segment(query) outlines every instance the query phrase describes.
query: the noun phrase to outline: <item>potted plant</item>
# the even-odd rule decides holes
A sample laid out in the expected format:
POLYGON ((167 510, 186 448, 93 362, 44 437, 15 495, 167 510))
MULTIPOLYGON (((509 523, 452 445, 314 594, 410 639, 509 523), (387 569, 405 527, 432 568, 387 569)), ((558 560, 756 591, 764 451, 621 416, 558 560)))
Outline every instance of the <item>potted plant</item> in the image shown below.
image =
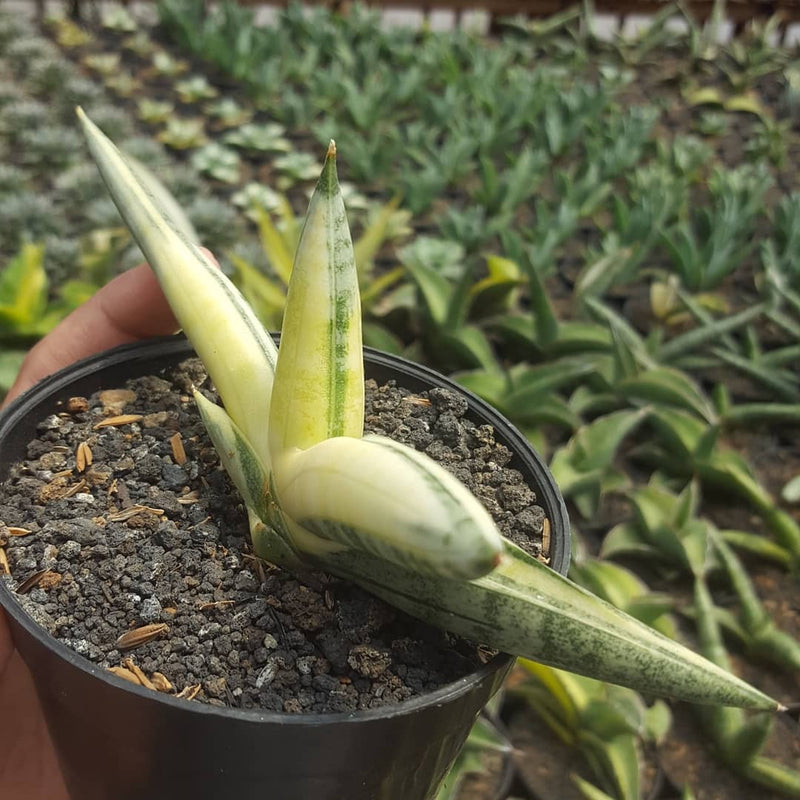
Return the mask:
MULTIPOLYGON (((112 143, 81 113, 91 152, 120 211, 153 268, 176 315, 215 384, 225 410, 195 388, 194 397, 211 440, 248 509, 253 551, 265 561, 292 570, 318 569, 349 580, 413 616, 501 652, 512 653, 649 692, 695 701, 775 710, 778 704, 747 684, 584 591, 500 535, 489 514, 455 477, 426 457, 388 438, 362 434, 364 418, 364 369, 357 276, 332 145, 311 203, 294 263, 279 351, 239 294, 204 253, 178 230, 112 143)), ((348 714, 290 716, 209 708, 122 684, 40 633, 3 586, 0 596, 13 621, 20 650, 33 671, 71 792, 82 800, 105 797, 241 796, 429 799, 445 772, 481 706, 498 687, 511 661, 499 655, 458 683, 394 708, 348 714)), ((147 346, 131 359, 112 354, 110 363, 129 372, 159 369, 176 351, 153 360, 147 346)), ((567 533, 563 505, 545 479, 536 489, 543 492, 554 526, 567 533)), ((20 402, 5 415, 3 453, 25 434, 13 426, 20 402)), ((76 384, 62 373, 48 383, 62 392, 76 384)), ((420 371, 407 379, 437 385, 443 381, 420 371)), ((83 365, 77 371, 96 385, 95 364, 83 365)), ((500 420, 508 443, 527 449, 500 420)), ((31 395, 41 406, 53 401, 42 390, 31 395)), ((547 471, 531 456, 540 480, 547 471)))

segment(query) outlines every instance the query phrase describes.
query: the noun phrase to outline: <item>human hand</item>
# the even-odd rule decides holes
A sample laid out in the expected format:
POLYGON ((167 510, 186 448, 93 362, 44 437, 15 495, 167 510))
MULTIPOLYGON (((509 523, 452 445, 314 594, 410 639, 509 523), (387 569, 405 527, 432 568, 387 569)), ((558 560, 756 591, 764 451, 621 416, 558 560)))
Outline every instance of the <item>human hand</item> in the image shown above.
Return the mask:
MULTIPOLYGON (((66 318, 28 353, 16 381, 6 397, 5 404, 46 376, 80 359, 121 344, 175 332, 178 326, 151 270, 147 265, 141 265, 117 277, 66 318)), ((14 647, 7 619, 0 610, 0 798, 11 800, 69 800, 29 672, 14 647)))

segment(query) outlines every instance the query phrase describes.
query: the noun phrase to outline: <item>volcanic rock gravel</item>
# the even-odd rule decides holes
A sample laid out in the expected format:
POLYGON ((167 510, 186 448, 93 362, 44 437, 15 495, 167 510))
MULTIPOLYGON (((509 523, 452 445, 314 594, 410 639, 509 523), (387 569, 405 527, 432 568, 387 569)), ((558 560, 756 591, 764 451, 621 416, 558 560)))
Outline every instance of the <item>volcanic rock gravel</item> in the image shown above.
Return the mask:
MULTIPOLYGON (((14 466, 0 489, 0 545, 5 547, 19 601, 32 618, 74 651, 105 668, 128 666, 122 671, 165 676, 159 688, 213 704, 296 713, 344 712, 393 704, 457 680, 486 658, 478 646, 414 620, 350 584, 317 571, 294 575, 255 558, 250 551, 246 513, 201 424, 189 388, 206 380, 201 362, 190 358, 169 374, 132 380, 123 388, 65 401, 62 412, 42 420, 24 462, 14 466), (122 648, 132 636, 136 646, 122 648)), ((481 499, 504 532, 538 556, 545 516, 518 472, 507 467, 511 453, 494 441, 493 428, 469 422, 464 398, 439 388, 421 395, 367 381, 366 429, 412 445, 445 465, 481 499)))

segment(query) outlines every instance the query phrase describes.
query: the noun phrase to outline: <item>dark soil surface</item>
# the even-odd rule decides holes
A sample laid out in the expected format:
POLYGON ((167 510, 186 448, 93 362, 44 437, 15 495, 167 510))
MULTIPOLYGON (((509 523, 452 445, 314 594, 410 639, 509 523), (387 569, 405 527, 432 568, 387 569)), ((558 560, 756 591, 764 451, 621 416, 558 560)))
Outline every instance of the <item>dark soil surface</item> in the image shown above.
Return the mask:
MULTIPOLYGON (((290 574, 251 555, 246 513, 201 424, 188 387, 205 379, 199 361, 189 360, 171 375, 133 380, 124 388, 66 402, 64 412, 42 420, 25 462, 14 466, 0 490, 0 546, 5 546, 19 600, 33 619, 77 653, 132 680, 213 704, 296 713, 353 711, 393 704, 459 679, 486 658, 477 646, 411 619, 348 583, 320 573, 290 574)), ((464 417, 467 402, 446 390, 433 390, 426 396, 368 381, 366 424, 369 431, 387 434, 428 453, 462 479, 485 504, 503 532, 528 540, 530 552, 538 554, 545 514, 517 471, 507 468, 511 453, 494 441, 491 426, 477 427, 464 417)))

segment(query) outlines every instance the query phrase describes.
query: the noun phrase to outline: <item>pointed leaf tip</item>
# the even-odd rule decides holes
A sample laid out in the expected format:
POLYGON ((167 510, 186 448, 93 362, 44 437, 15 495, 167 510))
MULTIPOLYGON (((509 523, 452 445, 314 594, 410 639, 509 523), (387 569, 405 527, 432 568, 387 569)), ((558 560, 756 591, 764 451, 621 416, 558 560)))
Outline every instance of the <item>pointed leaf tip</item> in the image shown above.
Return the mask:
POLYGON ((329 145, 327 153, 326 158, 332 159, 336 157, 337 151, 335 140, 331 139, 329 145))

